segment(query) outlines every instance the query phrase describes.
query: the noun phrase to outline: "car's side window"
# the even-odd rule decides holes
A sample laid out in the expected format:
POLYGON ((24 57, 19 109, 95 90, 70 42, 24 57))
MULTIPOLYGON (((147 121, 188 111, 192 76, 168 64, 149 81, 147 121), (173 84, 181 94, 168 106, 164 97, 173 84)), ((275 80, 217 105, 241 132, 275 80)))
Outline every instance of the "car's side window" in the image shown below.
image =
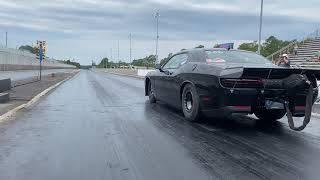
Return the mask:
POLYGON ((188 58, 187 54, 179 54, 174 56, 164 65, 163 69, 175 69, 179 68, 179 67, 187 62, 187 56, 188 58))
POLYGON ((177 62, 177 56, 172 56, 174 57, 171 57, 169 61, 163 66, 163 69, 171 69, 173 65, 175 62, 176 60, 177 62))
POLYGON ((188 59, 188 55, 186 54, 180 54, 180 56, 179 60, 180 58, 179 67, 186 63, 188 59))

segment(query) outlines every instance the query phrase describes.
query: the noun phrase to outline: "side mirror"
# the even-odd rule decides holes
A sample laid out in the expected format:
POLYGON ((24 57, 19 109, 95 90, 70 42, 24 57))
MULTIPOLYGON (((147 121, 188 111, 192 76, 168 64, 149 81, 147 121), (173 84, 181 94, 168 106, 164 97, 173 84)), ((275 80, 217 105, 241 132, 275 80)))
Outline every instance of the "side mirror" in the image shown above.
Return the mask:
POLYGON ((157 69, 161 72, 165 73, 165 74, 169 75, 171 73, 167 70, 163 70, 161 64, 156 64, 155 67, 155 69, 157 69))
POLYGON ((161 64, 156 64, 155 67, 155 69, 157 69, 161 71, 161 64))

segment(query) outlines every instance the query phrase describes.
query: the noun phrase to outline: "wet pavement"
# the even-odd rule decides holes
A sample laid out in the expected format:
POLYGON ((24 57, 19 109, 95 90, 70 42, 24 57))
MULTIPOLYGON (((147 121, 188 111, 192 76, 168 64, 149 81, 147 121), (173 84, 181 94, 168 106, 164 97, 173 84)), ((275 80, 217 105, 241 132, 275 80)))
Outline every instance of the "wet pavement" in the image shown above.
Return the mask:
POLYGON ((89 71, 83 71, 62 85, 32 108, 22 113, 14 120, 8 121, 0 124, 0 180, 29 180, 58 179, 62 180, 115 179, 166 179, 170 180, 181 179, 291 179, 319 179, 320 171, 320 146, 319 119, 312 119, 311 127, 302 132, 291 131, 283 121, 270 124, 264 124, 253 117, 243 116, 233 116, 227 119, 210 119, 207 123, 195 124, 184 121, 181 113, 161 103, 149 104, 147 99, 144 95, 143 81, 133 78, 89 71))

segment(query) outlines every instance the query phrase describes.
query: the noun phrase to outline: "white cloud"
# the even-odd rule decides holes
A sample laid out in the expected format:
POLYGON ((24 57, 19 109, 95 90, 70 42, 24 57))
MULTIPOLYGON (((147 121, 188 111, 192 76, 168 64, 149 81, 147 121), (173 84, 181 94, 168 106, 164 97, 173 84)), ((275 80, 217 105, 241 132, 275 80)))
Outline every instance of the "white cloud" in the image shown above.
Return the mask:
MULTIPOLYGON (((242 43, 243 39, 256 40, 258 32, 257 33, 260 0, 230 0, 226 1, 208 0, 140 0, 133 1, 129 0, 52 0, 48 1, 38 0, 0 0, 1 9, 0 16, 0 31, 9 31, 10 36, 9 43, 13 48, 20 43, 31 43, 40 38, 46 39, 48 43, 48 55, 55 57, 76 57, 83 63, 90 62, 94 59, 110 54, 110 48, 116 49, 116 42, 120 39, 120 58, 128 60, 129 55, 128 38, 129 33, 133 33, 133 49, 134 57, 138 58, 154 53, 155 45, 155 20, 153 16, 155 10, 159 9, 161 14, 160 21, 160 57, 164 57, 170 52, 178 51, 183 48, 191 48, 199 44, 211 46, 216 42, 228 42, 234 40, 242 43)), ((263 32, 264 36, 275 35, 281 38, 298 38, 316 28, 320 20, 318 9, 320 1, 316 0, 300 1, 296 0, 290 1, 266 0, 264 11, 264 27, 263 32)))

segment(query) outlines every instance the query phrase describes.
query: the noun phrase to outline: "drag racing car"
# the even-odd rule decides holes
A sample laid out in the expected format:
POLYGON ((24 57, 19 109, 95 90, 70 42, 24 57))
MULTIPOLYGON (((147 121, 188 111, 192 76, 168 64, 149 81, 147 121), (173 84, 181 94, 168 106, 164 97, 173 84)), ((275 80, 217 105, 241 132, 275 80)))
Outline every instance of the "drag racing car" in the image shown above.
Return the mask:
POLYGON ((182 51, 174 55, 163 65, 156 64, 156 71, 149 72, 145 78, 145 95, 149 96, 149 100, 152 104, 159 100, 179 109, 181 109, 186 120, 193 122, 202 120, 206 117, 225 117, 235 113, 254 114, 260 119, 266 121, 274 121, 282 118, 287 114, 289 124, 291 129, 300 130, 304 129, 310 120, 311 114, 311 108, 317 97, 318 93, 317 79, 320 79, 320 71, 313 69, 291 68, 278 67, 265 58, 255 53, 241 50, 233 50, 214 48, 212 49, 195 49, 182 51), (299 127, 294 127, 293 117, 302 117, 305 116, 304 123, 299 127))

